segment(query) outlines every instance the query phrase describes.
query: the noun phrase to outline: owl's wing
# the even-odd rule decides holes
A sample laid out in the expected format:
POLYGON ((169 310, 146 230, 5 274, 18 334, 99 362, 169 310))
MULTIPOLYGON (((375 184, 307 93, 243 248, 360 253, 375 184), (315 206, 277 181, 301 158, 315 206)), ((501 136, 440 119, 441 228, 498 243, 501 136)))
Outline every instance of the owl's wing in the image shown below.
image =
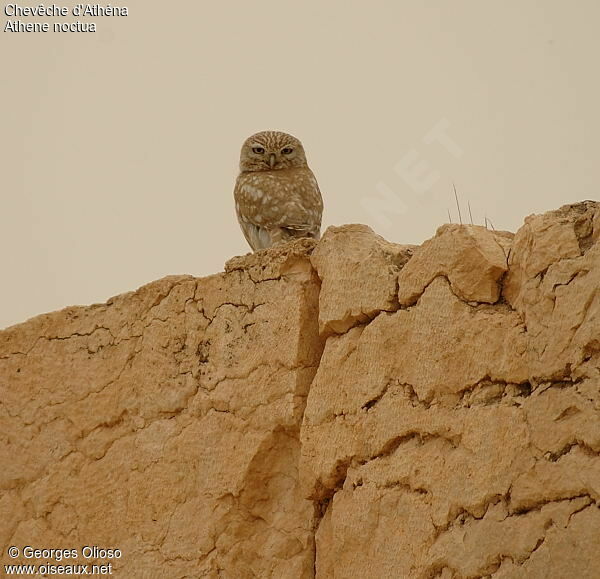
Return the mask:
POLYGON ((282 171, 283 202, 281 203, 277 217, 277 225, 281 228, 314 237, 319 234, 323 205, 320 191, 315 177, 309 168, 300 168, 294 170, 282 171))

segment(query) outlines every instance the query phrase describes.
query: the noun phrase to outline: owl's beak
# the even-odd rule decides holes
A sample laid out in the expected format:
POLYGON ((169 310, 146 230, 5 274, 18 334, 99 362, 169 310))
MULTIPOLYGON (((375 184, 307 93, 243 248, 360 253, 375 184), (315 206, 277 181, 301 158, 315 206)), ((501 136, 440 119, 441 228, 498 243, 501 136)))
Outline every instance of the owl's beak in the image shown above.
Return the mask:
POLYGON ((270 155, 269 162, 271 168, 273 168, 274 167, 276 163, 276 159, 275 154, 271 153, 270 155))

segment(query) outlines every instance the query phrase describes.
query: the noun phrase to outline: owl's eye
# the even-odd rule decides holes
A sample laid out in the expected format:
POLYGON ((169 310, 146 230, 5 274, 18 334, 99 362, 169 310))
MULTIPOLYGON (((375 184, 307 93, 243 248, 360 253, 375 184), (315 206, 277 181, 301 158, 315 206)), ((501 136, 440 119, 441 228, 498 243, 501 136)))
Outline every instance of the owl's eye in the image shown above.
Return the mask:
POLYGON ((293 152, 293 148, 289 147, 286 147, 281 150, 281 152, 282 154, 287 155, 291 154, 293 152))
POLYGON ((262 147, 253 147, 252 149, 253 153, 258 154, 263 154, 265 151, 266 150, 262 147))

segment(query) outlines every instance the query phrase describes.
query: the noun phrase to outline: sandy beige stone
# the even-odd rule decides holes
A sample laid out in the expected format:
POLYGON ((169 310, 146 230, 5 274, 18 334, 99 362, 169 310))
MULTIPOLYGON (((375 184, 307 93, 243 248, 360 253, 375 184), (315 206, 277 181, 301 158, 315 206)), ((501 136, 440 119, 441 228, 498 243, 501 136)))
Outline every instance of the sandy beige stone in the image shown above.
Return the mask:
POLYGON ((327 339, 323 356, 309 394, 302 431, 300 480, 305 493, 320 504, 323 516, 316 535, 317 577, 489 577, 593 577, 600 564, 591 543, 598 516, 600 408, 599 350, 600 318, 597 308, 600 268, 600 248, 596 242, 597 204, 587 203, 532 218, 517 235, 508 268, 502 256, 509 253, 510 238, 479 229, 474 240, 471 227, 444 227, 433 240, 425 243, 399 273, 400 310, 392 313, 381 312, 370 324, 327 339), (503 302, 500 291, 505 280, 518 300, 503 302), (568 546, 578 532, 590 551, 568 546), (538 263, 527 270, 530 248, 536 248, 538 263), (458 259, 462 267, 444 267, 458 259), (546 265, 545 278, 534 279, 546 265), (545 223, 538 236, 536 220, 545 223), (552 250, 555 236, 558 244, 555 257, 552 250))
POLYGON ((542 215, 530 216, 516 235, 510 256, 510 268, 505 281, 503 295, 521 316, 531 337, 529 348, 529 362, 534 380, 539 382, 577 376, 577 368, 591 358, 597 362, 600 340, 599 324, 600 310, 600 280, 598 230, 592 225, 598 222, 599 207, 597 203, 585 202, 575 205, 569 205, 542 215))
POLYGON ((394 311, 398 309, 397 284, 398 273, 412 256, 415 246, 403 246, 390 243, 374 233, 368 226, 357 224, 329 227, 310 258, 321 280, 321 286, 319 298, 319 326, 321 334, 343 333, 356 324, 368 322, 382 311, 394 311))
POLYGON ((46 314, 0 332, 0 564, 11 563, 5 552, 11 544, 79 548, 87 544, 121 549, 123 557, 114 562, 114 575, 132 577, 447 579, 486 577, 552 579, 597 577, 600 557, 600 206, 590 201, 529 218, 515 236, 472 226, 447 225, 420 248, 390 244, 361 224, 330 228, 319 243, 303 240, 230 260, 222 273, 202 279, 171 276, 100 304, 46 314))
POLYGON ((423 244, 399 274, 398 281, 399 288, 398 297, 401 305, 406 306, 414 304, 427 286, 437 277, 443 276, 448 280, 453 291, 462 300, 475 302, 494 303, 498 300, 500 293, 500 279, 507 271, 507 260, 512 234, 505 232, 495 232, 480 226, 468 225, 446 224, 438 229, 435 236, 423 244))
POLYGON ((1 550, 12 544, 78 548, 87 544, 119 548, 124 555, 115 564, 115 574, 130 577, 313 577, 314 556, 313 529, 314 506, 298 492, 299 429, 306 396, 320 357, 321 344, 317 337, 318 280, 308 261, 312 245, 300 242, 284 249, 262 255, 263 264, 253 256, 234 260, 226 273, 199 280, 188 276, 165 278, 103 304, 86 308, 73 308, 42 316, 0 333, 0 420, 2 469, 0 483, 2 488, 0 538, 1 550))

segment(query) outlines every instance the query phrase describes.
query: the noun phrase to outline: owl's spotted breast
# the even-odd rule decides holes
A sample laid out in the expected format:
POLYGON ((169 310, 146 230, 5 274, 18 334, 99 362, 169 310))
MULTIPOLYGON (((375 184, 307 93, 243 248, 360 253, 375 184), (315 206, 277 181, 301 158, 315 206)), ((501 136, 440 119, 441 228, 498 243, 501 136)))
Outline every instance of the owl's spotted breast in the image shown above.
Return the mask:
POLYGON ((316 179, 309 168, 300 168, 279 171, 241 174, 238 178, 235 193, 235 198, 238 205, 240 217, 247 221, 262 225, 268 224, 273 226, 305 228, 310 231, 316 225, 320 225, 320 219, 322 211, 322 202, 316 179))

